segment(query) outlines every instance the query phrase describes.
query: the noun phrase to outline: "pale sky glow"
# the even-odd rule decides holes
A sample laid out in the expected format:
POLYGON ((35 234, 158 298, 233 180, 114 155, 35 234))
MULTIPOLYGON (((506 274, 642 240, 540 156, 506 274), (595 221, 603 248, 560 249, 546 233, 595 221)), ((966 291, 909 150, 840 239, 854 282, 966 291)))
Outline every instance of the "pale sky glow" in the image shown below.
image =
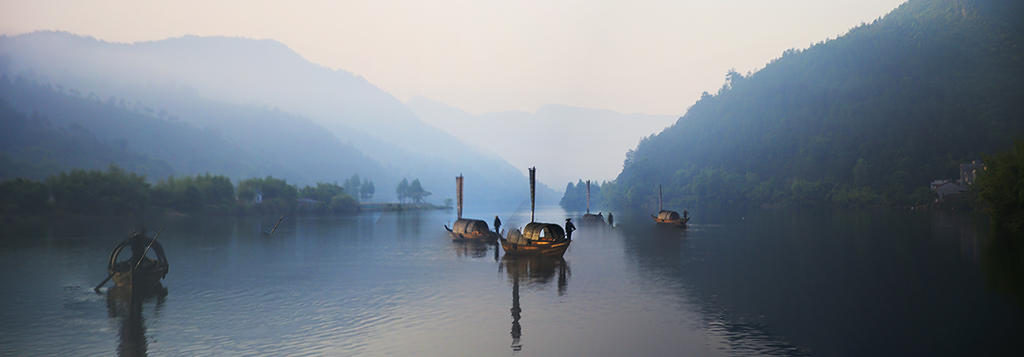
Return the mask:
POLYGON ((742 72, 757 70, 789 48, 800 48, 841 34, 863 22, 870 22, 897 7, 903 0, 740 0, 598 1, 564 0, 525 1, 469 0, 282 1, 218 0, 161 2, 129 0, 87 1, 1 1, 0 6, 0 33, 10 36, 40 30, 60 30, 113 42, 138 42, 191 35, 240 37, 278 40, 313 62, 359 75, 403 101, 419 95, 477 114, 508 110, 534 111, 543 104, 557 104, 630 113, 681 115, 705 91, 716 92, 730 67, 742 72))

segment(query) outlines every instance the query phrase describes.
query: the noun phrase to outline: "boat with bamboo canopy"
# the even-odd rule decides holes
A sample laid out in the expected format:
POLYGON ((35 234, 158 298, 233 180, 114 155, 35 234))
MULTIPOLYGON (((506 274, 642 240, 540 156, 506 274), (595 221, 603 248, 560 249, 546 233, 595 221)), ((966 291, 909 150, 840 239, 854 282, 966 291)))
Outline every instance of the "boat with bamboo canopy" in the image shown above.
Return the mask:
POLYGON ((499 237, 502 248, 507 255, 549 256, 562 257, 570 245, 571 240, 567 238, 564 229, 559 224, 534 222, 535 206, 535 196, 536 168, 530 168, 531 210, 531 222, 521 229, 517 228, 511 230, 506 237, 499 237))
POLYGON ((673 225, 685 228, 690 218, 686 209, 681 217, 677 211, 665 210, 662 207, 662 188, 659 184, 659 212, 657 216, 653 215, 652 216, 656 223, 660 224, 673 225))
POLYGON ((457 219, 450 229, 446 224, 445 227, 454 241, 484 241, 493 242, 499 238, 499 234, 490 230, 486 221, 475 219, 462 218, 463 204, 463 175, 456 176, 457 206, 457 219))
POLYGON ((156 241, 157 237, 151 238, 147 237, 145 229, 130 233, 129 238, 117 245, 112 251, 108 261, 107 271, 109 275, 108 280, 112 277, 116 286, 128 288, 134 292, 159 290, 163 287, 160 282, 167 274, 169 267, 168 260, 160 243, 156 241), (132 257, 126 260, 118 260, 118 257, 124 248, 129 248, 132 252, 132 257), (152 250, 156 258, 151 258, 146 255, 152 250))

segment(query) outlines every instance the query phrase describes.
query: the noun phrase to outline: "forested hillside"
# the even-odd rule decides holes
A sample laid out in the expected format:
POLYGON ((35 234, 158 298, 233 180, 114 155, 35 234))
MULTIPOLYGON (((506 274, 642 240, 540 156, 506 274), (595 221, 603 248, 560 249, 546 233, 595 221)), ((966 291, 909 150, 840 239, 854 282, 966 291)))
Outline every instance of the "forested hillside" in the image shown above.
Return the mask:
POLYGON ((208 173, 227 176, 236 181, 270 175, 286 177, 299 184, 340 181, 356 173, 375 179, 384 176, 384 167, 348 145, 343 144, 327 130, 295 115, 261 107, 232 105, 186 96, 173 97, 183 104, 174 108, 186 115, 201 115, 210 123, 217 123, 216 128, 198 128, 175 116, 168 115, 164 109, 154 109, 144 103, 127 101, 116 97, 100 98, 91 93, 83 94, 76 89, 30 80, 19 76, 12 79, 5 75, 0 76, 0 98, 5 104, 4 113, 5 139, 1 148, 9 158, 1 162, 3 179, 18 177, 37 179, 72 169, 102 169, 114 163, 130 171, 145 175, 153 182, 171 175, 194 175, 208 173), (24 118, 31 112, 31 121, 24 118))
POLYGON ((165 177, 174 174, 173 167, 165 161, 153 159, 147 156, 128 150, 124 140, 102 141, 95 134, 79 125, 72 125, 68 127, 56 126, 45 116, 35 113, 28 115, 13 108, 4 97, 0 97, 0 181, 18 178, 23 178, 40 181, 51 175, 77 168, 93 170, 105 168, 112 163, 116 163, 142 175, 153 177, 165 177))
POLYGON ((666 206, 692 202, 714 204, 755 205, 784 203, 839 206, 920 204, 932 199, 927 183, 934 179, 957 177, 959 164, 999 151, 1024 132, 1024 48, 1022 2, 1001 0, 911 0, 875 22, 852 29, 845 35, 801 50, 790 50, 754 73, 728 72, 725 85, 714 94, 705 93, 672 127, 645 139, 628 156, 621 175, 604 192, 615 204, 635 207, 657 205, 657 185, 664 184, 666 206))

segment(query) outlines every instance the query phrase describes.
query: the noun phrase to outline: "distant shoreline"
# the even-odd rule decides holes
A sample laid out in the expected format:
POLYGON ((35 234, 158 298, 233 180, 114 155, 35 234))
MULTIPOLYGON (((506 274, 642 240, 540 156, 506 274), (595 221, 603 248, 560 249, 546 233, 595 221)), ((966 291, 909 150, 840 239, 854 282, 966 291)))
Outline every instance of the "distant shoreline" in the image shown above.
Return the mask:
POLYGON ((418 210, 431 210, 450 209, 454 207, 450 206, 444 206, 427 203, 395 203, 391 202, 375 203, 364 202, 359 204, 362 211, 395 211, 418 210))

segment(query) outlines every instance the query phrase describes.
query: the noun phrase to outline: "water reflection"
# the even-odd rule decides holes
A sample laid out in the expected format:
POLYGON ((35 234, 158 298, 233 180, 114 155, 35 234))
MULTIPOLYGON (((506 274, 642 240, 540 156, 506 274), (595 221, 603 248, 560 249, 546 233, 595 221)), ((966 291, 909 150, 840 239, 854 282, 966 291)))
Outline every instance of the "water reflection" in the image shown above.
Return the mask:
POLYGON ((547 285, 557 276, 557 287, 558 295, 562 296, 566 293, 568 281, 571 273, 568 263, 562 257, 546 257, 512 256, 505 255, 501 260, 499 266, 499 272, 505 272, 512 285, 512 305, 511 309, 512 325, 510 334, 512 338, 511 349, 515 352, 521 351, 523 347, 521 340, 522 336, 521 313, 519 290, 521 283, 530 288, 542 288, 547 285))
POLYGON ((496 262, 499 258, 500 245, 495 242, 474 241, 470 240, 454 241, 453 239, 452 244, 453 248, 456 252, 456 256, 460 257, 479 258, 487 257, 489 252, 493 252, 493 256, 496 262))
POLYGON ((158 283, 159 285, 148 290, 135 289, 134 294, 131 288, 126 286, 117 286, 109 288, 107 292, 107 306, 108 316, 111 322, 117 325, 120 342, 118 346, 117 355, 124 357, 148 356, 148 340, 146 334, 146 323, 143 314, 143 303, 155 301, 155 310, 160 311, 167 293, 167 289, 158 283))
POLYGON ((1024 232, 1012 232, 1002 229, 994 229, 988 239, 982 241, 980 259, 986 285, 991 289, 1014 300, 1020 310, 1024 312, 1024 232))

